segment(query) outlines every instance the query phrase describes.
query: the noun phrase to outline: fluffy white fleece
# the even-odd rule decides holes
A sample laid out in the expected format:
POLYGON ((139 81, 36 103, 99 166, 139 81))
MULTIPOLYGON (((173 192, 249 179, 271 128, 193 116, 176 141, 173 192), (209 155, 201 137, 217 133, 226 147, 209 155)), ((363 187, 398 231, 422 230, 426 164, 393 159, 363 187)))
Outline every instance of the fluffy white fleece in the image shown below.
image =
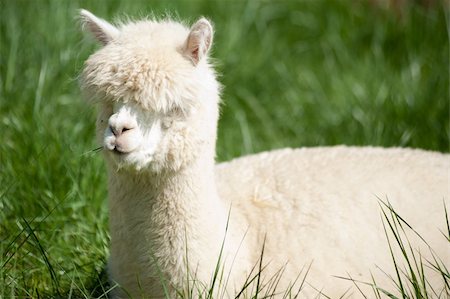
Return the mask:
MULTIPOLYGON (((449 244, 439 230, 446 231, 443 204, 448 204, 450 159, 448 154, 396 148, 390 149, 345 146, 278 150, 241 158, 215 166, 214 159, 219 97, 219 88, 214 71, 208 61, 208 52, 212 44, 213 30, 208 20, 202 18, 190 28, 170 20, 147 20, 115 26, 82 9, 81 14, 83 24, 103 46, 87 60, 83 73, 82 85, 87 97, 98 104, 97 137, 103 146, 108 167, 111 246, 109 269, 111 279, 122 287, 115 289, 114 297, 152 298, 163 297, 165 285, 170 296, 175 296, 175 290, 184 291, 197 280, 197 286, 210 285, 220 254, 223 277, 219 279, 221 286, 213 293, 233 298, 262 264, 263 269, 259 284, 270 290, 270 281, 278 280, 278 291, 301 285, 304 274, 308 272, 301 294, 305 298, 312 298, 321 293, 331 297, 359 297, 360 293, 354 283, 334 276, 350 277, 360 281, 372 282, 372 275, 379 285, 388 290, 395 290, 392 280, 386 275, 396 276, 383 227, 379 199, 388 199, 398 213, 425 237, 445 265, 449 266, 449 244), (259 262, 264 247, 263 261, 259 262)), ((430 258, 430 251, 421 240, 410 234, 412 247, 420 251, 424 260, 430 258)), ((442 279, 433 270, 425 269, 432 285, 437 291, 444 287, 442 279)), ((360 284, 360 288, 371 296, 370 288, 360 284)), ((256 278, 248 289, 256 287, 256 278)))

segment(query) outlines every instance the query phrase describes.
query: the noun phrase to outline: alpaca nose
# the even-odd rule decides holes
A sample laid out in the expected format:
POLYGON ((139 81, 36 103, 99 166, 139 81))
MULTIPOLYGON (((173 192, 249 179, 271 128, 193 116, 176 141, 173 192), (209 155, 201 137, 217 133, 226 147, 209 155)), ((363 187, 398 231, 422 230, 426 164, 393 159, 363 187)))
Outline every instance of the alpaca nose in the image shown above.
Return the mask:
POLYGON ((114 135, 114 136, 118 137, 123 134, 122 133, 127 131, 132 129, 124 126, 111 126, 110 124, 110 129, 114 135))
POLYGON ((125 132, 133 129, 135 127, 129 126, 114 126, 110 125, 109 127, 112 132, 114 135, 114 136, 118 137, 120 136, 125 132))
POLYGON ((118 137, 125 133, 126 132, 131 130, 135 128, 136 126, 135 122, 128 120, 121 119, 117 117, 111 117, 109 120, 109 128, 113 134, 114 136, 118 137))

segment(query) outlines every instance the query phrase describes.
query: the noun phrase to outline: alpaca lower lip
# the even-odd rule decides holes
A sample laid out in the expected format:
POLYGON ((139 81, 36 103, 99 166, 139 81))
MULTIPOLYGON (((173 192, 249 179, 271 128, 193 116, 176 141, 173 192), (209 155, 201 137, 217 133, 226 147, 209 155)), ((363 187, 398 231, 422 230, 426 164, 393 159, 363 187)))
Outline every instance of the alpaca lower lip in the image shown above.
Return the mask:
POLYGON ((118 155, 122 155, 127 154, 125 152, 121 151, 116 147, 112 150, 113 153, 118 155))

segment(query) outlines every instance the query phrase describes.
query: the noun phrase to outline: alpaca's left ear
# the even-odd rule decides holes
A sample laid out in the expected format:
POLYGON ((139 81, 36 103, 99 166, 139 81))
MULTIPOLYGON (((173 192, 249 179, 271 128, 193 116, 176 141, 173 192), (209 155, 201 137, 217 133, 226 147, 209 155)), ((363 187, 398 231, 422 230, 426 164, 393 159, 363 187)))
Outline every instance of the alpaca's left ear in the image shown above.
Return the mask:
POLYGON ((191 59, 196 66, 202 58, 205 57, 211 47, 212 43, 213 35, 213 29, 209 21, 204 18, 201 18, 192 26, 188 37, 186 41, 185 47, 184 51, 186 56, 191 59))
POLYGON ((87 28, 93 35, 98 41, 104 45, 108 44, 113 38, 119 34, 119 30, 114 26, 106 21, 97 17, 88 11, 83 9, 80 10, 80 15, 83 28, 87 28))

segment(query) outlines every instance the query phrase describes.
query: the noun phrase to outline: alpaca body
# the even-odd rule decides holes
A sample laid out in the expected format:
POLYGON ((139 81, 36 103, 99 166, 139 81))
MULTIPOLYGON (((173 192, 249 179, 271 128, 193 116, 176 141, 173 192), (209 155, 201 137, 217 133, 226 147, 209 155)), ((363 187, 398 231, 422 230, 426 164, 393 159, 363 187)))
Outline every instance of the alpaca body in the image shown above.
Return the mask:
MULTIPOLYGON (((362 297, 352 282, 332 276, 344 277, 371 283, 373 275, 378 285, 390 290, 396 290, 393 280, 385 275, 384 270, 395 279, 395 272, 382 222, 381 205, 380 200, 390 203, 397 212, 422 235, 448 268, 450 264, 449 243, 441 233, 446 232, 444 204, 449 205, 449 179, 450 159, 449 155, 418 150, 394 148, 350 147, 339 146, 318 148, 285 149, 237 159, 217 166, 217 181, 221 198, 232 205, 231 221, 235 221, 232 215, 249 227, 246 238, 253 254, 250 258, 254 263, 258 261, 265 238, 264 261, 268 264, 265 277, 273 277, 280 268, 285 269, 279 285, 281 290, 286 289, 303 268, 303 275, 311 262, 311 267, 301 294, 307 298, 315 298, 319 291, 333 299, 344 294, 349 297, 362 297)), ((408 234, 415 249, 419 250, 425 259, 432 259, 427 245, 415 236, 408 234)), ((436 272, 430 271, 427 276, 438 291, 444 288, 443 281, 436 272)), ((371 290, 361 284, 357 285, 369 296, 373 294, 371 290)), ((404 263, 400 253, 396 251, 399 265, 404 263)))
MULTIPOLYGON (((185 177, 203 178, 199 174, 207 169, 207 165, 199 165, 198 174, 181 174, 177 177, 169 176, 167 180, 143 175, 129 182, 111 180, 110 187, 112 197, 110 203, 112 243, 110 269, 113 278, 134 295, 149 294, 153 297, 163 297, 162 280, 168 285, 183 286, 187 279, 210 283, 219 260, 220 246, 225 238, 225 245, 221 263, 231 275, 222 281, 228 284, 217 288, 217 294, 226 293, 232 298, 244 284, 247 277, 255 275, 263 247, 263 280, 270 281, 283 269, 278 289, 283 292, 310 267, 300 294, 305 298, 316 297, 320 292, 333 298, 337 296, 358 297, 358 291, 351 282, 334 276, 344 277, 371 283, 372 275, 380 286, 395 291, 393 283, 380 269, 396 277, 382 223, 380 200, 388 200, 400 215, 420 233, 443 260, 445 265, 449 265, 448 243, 441 233, 445 228, 444 202, 448 205, 448 171, 450 164, 448 155, 417 150, 344 147, 319 148, 285 149, 241 158, 217 165, 215 169, 215 183, 212 175, 204 182, 186 182, 185 177), (220 198, 199 202, 197 192, 214 193, 211 189, 202 191, 197 188, 214 186, 217 181, 220 198), (228 210, 230 212, 229 227, 226 231, 228 210), (179 197, 181 192, 186 194, 184 198, 179 197), (181 188, 185 183, 187 190, 181 188)), ((420 250, 424 258, 432 258, 425 244, 410 234, 414 249, 420 250)), ((436 276, 433 287, 443 288, 441 277, 436 276)), ((366 294, 370 294, 370 289, 362 285, 358 285, 366 294)), ((437 275, 430 271, 427 278, 437 275)))
MULTIPOLYGON (((294 285, 292 297, 308 271, 301 293, 304 298, 314 298, 321 292, 333 298, 343 295, 358 296, 358 290, 353 283, 333 276, 344 276, 371 283, 370 271, 381 286, 388 288, 392 281, 376 271, 378 266, 393 276, 392 263, 382 224, 378 198, 388 199, 394 208, 423 235, 448 266, 448 242, 438 229, 445 231, 443 207, 449 197, 448 183, 449 155, 408 149, 392 149, 337 147, 293 150, 287 149, 241 158, 215 166, 215 146, 220 88, 207 56, 212 43, 213 30, 208 20, 200 19, 189 29, 174 21, 144 21, 114 26, 86 11, 81 11, 83 23, 104 46, 86 61, 81 83, 88 97, 99 104, 97 123, 98 142, 103 145, 108 168, 111 247, 109 266, 111 281, 120 285, 113 293, 115 298, 149 298, 174 297, 179 293, 196 298, 215 286, 211 293, 218 298, 233 298, 250 281, 244 295, 250 296, 255 288, 262 287, 261 294, 272 293, 271 285, 278 285, 277 294, 294 285), (251 279, 261 270, 259 279, 251 279)), ((411 235, 411 244, 430 260, 428 248, 411 235)), ((442 288, 439 278, 435 281, 432 273, 428 277, 435 288, 442 288)))

